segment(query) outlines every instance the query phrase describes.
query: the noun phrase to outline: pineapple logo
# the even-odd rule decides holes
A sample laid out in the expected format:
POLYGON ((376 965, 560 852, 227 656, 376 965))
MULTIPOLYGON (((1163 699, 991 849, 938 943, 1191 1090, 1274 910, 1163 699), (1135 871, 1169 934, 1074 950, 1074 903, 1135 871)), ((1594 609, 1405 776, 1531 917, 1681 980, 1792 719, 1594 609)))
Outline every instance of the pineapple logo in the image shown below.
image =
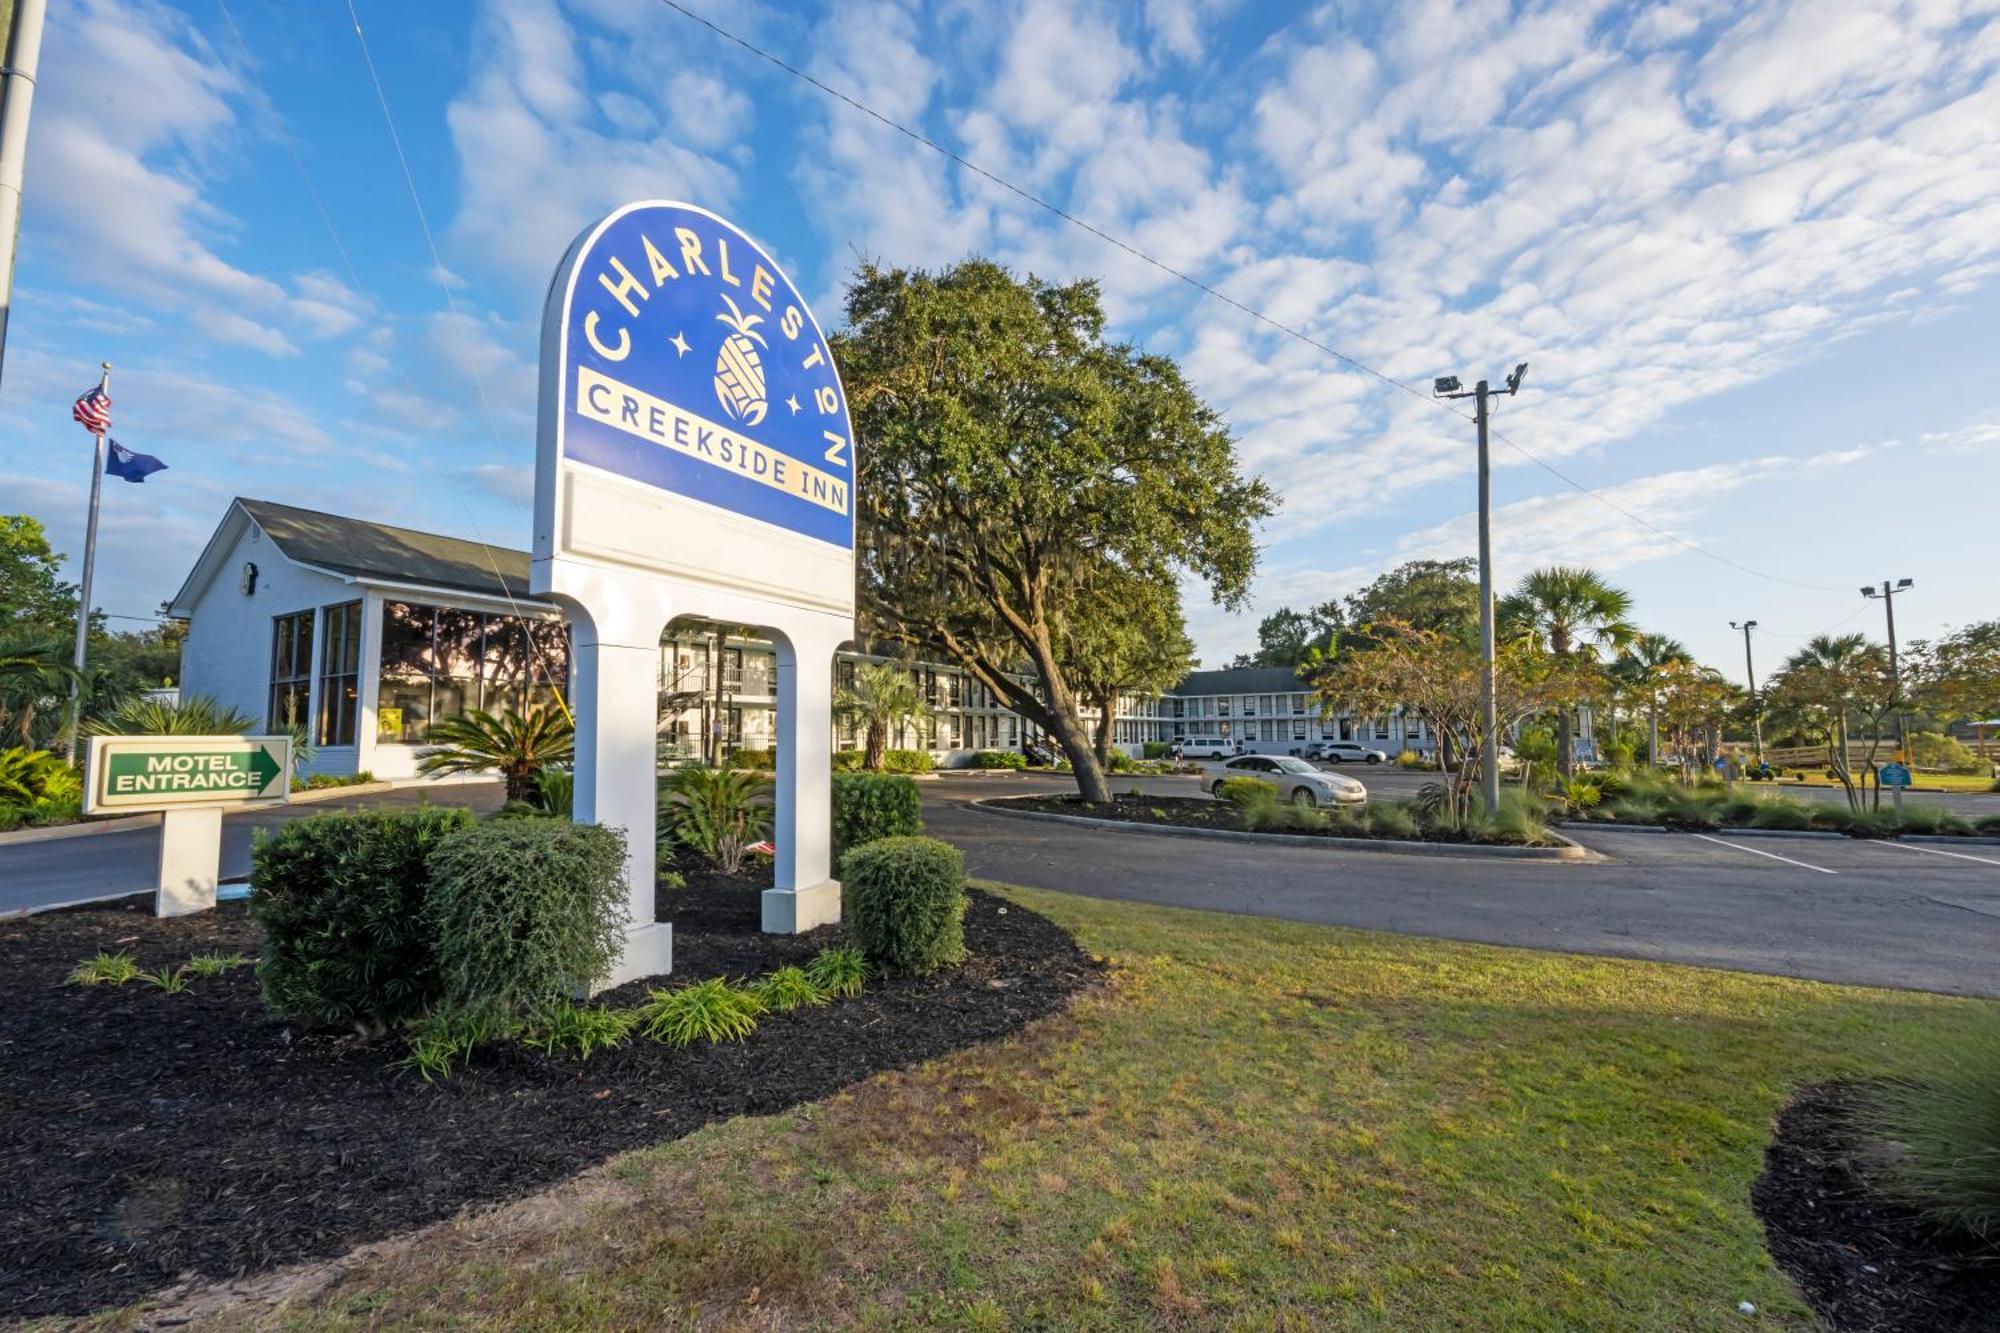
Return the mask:
POLYGON ((723 294, 722 299, 729 311, 715 317, 733 330, 722 343, 716 358, 714 385, 718 400, 734 419, 750 426, 760 424, 767 412, 765 375, 757 347, 767 345, 765 337, 753 330, 763 321, 761 316, 744 314, 728 294, 723 294))

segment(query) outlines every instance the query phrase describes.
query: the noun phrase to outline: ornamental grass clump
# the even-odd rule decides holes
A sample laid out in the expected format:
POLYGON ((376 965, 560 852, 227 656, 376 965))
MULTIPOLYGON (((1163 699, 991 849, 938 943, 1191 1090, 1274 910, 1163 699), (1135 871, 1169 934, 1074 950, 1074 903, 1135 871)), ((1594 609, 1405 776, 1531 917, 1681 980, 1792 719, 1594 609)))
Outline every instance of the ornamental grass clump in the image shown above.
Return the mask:
POLYGON ((850 851, 841 862, 844 917, 870 963, 895 971, 922 974, 961 962, 965 955, 963 919, 967 906, 963 857, 959 850, 939 840, 920 837, 898 837, 879 840, 850 851))
POLYGON ((254 845, 251 911, 264 931, 259 973, 267 1006, 282 1016, 314 1023, 349 1024, 370 1033, 425 1013, 441 996, 427 912, 427 858, 435 845, 475 823, 470 811, 443 806, 402 809, 328 812, 284 824, 254 845))
POLYGON ((522 1026, 521 1039, 523 1044, 549 1054, 571 1051, 581 1060, 587 1060, 595 1050, 614 1048, 627 1038, 638 1020, 636 1012, 615 1010, 600 1006, 580 1006, 567 998, 539 1007, 522 1026))
POLYGON ((130 952, 121 951, 114 953, 100 952, 92 958, 79 964, 68 974, 67 983, 75 986, 122 985, 139 977, 142 973, 130 952))
POLYGON ((2000 1243, 2000 1012, 1985 1010, 1970 1031, 1934 1043, 1920 1054, 1921 1073, 1870 1087, 1861 1118, 1865 1129, 1885 1146, 1876 1169, 1885 1187, 1939 1226, 2000 1243))
POLYGON ((851 998, 861 993, 868 973, 866 958, 860 950, 849 946, 824 948, 805 968, 808 979, 825 995, 831 998, 851 998))
POLYGON ((760 997, 748 990, 732 987, 724 978, 713 978, 674 990, 653 990, 636 1015, 636 1030, 645 1037, 683 1048, 699 1041, 717 1042, 741 1040, 749 1037, 766 1008, 760 997))
POLYGON ((491 1004, 510 1014, 525 1014, 583 992, 610 971, 621 946, 625 912, 624 837, 618 830, 546 819, 485 822, 439 841, 430 853, 423 916, 432 938, 440 996, 449 1005, 491 1004))
POLYGON ((829 997, 811 978, 803 967, 785 966, 753 983, 749 988, 768 1012, 787 1012, 803 1007, 820 1007, 829 1003, 829 997))

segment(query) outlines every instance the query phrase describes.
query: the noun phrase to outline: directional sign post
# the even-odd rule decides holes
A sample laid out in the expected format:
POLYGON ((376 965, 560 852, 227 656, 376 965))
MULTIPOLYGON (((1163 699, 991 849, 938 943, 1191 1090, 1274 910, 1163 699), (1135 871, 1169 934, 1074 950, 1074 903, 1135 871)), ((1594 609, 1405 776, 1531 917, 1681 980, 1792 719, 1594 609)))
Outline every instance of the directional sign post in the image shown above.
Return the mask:
POLYGON ((85 813, 163 811, 156 890, 156 915, 173 916, 214 908, 219 870, 221 822, 225 808, 286 802, 292 761, 289 736, 103 736, 92 738, 86 764, 85 813))

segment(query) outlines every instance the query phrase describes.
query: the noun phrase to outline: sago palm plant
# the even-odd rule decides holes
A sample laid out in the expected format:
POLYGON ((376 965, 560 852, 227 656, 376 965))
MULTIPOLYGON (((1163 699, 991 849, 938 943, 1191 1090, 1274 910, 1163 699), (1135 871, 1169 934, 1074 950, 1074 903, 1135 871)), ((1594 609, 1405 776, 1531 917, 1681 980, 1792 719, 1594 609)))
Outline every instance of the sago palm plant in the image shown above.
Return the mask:
POLYGON ((573 724, 563 711, 543 705, 532 705, 524 712, 492 713, 476 709, 432 723, 429 746, 421 753, 418 768, 423 773, 449 774, 499 772, 506 782, 506 799, 511 802, 526 799, 537 772, 547 767, 569 763, 575 746, 573 724))
POLYGON ((727 875, 741 872, 750 847, 770 834, 773 813, 769 802, 770 784, 763 776, 747 770, 717 769, 693 765, 678 770, 667 783, 659 808, 660 832, 708 858, 727 875))

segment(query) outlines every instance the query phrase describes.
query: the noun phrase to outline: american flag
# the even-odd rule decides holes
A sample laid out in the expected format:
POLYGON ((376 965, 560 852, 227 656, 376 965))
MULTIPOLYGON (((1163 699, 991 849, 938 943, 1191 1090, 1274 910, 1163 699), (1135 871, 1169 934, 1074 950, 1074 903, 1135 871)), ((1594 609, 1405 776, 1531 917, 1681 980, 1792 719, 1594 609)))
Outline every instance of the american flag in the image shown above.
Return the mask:
POLYGON ((91 389, 77 399, 73 408, 73 418, 93 434, 102 435, 108 433, 111 400, 100 385, 91 389))

